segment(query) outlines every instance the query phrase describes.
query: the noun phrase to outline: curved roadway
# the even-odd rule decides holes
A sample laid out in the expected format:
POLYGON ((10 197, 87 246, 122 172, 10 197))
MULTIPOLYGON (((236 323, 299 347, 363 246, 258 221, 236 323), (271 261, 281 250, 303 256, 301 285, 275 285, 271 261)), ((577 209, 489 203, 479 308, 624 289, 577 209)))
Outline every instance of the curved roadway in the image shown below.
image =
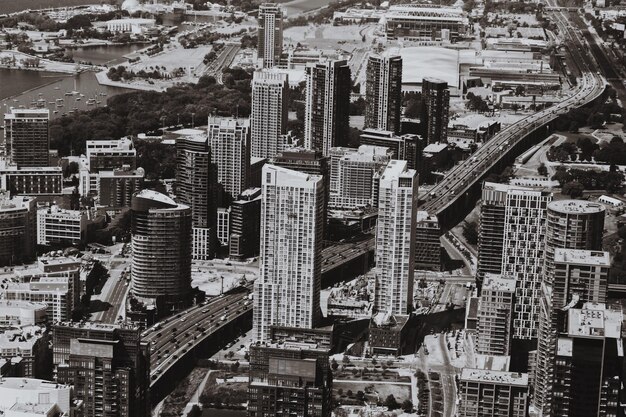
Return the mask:
POLYGON ((211 299, 200 305, 195 306, 165 320, 146 330, 142 335, 142 341, 150 343, 151 357, 151 364, 150 371, 152 384, 182 356, 210 335, 252 309, 252 302, 249 298, 251 285, 211 299))

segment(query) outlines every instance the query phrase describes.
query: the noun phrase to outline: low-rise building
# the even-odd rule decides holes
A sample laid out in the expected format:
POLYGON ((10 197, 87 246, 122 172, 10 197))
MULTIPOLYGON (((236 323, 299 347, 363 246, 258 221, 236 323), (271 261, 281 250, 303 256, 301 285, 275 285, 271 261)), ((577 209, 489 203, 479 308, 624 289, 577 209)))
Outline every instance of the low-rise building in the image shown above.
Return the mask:
POLYGON ((403 315, 392 315, 388 313, 379 313, 374 316, 370 322, 369 333, 369 344, 370 354, 396 355, 404 355, 407 344, 406 336, 409 329, 407 325, 409 316, 403 315))
POLYGON ((85 243, 86 239, 88 218, 86 211, 80 210, 71 210, 61 209, 57 205, 38 209, 37 214, 37 244, 49 246, 64 246, 79 245, 85 243))
POLYGON ((54 322, 70 320, 72 310, 78 305, 80 293, 80 261, 74 258, 62 257, 58 258, 40 258, 37 263, 5 270, 0 273, 0 278, 6 281, 5 288, 0 291, 6 301, 23 301, 46 304, 47 308, 46 314, 49 321, 54 322))
POLYGON ((143 168, 131 169, 129 165, 125 165, 119 169, 109 170, 102 170, 97 174, 97 199, 98 203, 105 206, 114 208, 125 207, 130 207, 131 198, 133 194, 140 191, 143 187, 143 183, 145 172, 143 168))
POLYGON ((57 382, 31 378, 1 378, 0 383, 0 412, 6 417, 13 417, 58 416, 63 417, 80 416, 82 405, 73 400, 72 386, 57 383, 57 382))
POLYGON ((260 417, 268 415, 304 415, 320 417, 331 417, 332 375, 329 364, 329 350, 312 343, 282 342, 284 343, 253 344, 250 348, 249 394, 248 413, 249 417, 260 417))
POLYGON ((10 165, 0 162, 0 189, 8 190, 11 195, 47 196, 52 195, 60 195, 63 187, 63 175, 61 167, 22 167, 18 168, 17 165, 10 165))
POLYGON ((14 358, 21 358, 20 364, 21 376, 29 378, 49 376, 51 369, 47 366, 46 359, 50 356, 49 338, 45 332, 45 327, 35 326, 20 326, 22 327, 6 329, 0 333, 0 357, 6 360, 10 360, 14 358))
POLYGON ((528 413, 528 375, 514 372, 465 368, 461 374, 459 386, 461 399, 458 416, 465 417, 503 416, 512 417, 526 417, 528 413))
POLYGON ((45 325, 47 318, 47 304, 39 302, 35 302, 16 300, 0 300, 0 326, 24 326, 45 325))

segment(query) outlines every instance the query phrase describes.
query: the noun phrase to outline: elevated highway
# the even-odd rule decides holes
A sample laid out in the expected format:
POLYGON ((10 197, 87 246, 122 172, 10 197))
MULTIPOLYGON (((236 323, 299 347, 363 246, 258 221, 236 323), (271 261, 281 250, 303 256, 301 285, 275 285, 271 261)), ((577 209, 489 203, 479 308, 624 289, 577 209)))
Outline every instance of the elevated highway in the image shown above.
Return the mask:
POLYGON ((526 117, 518 122, 507 127, 478 149, 471 157, 454 167, 431 191, 426 198, 420 209, 437 215, 441 226, 444 231, 459 223, 473 207, 480 194, 480 184, 485 177, 496 169, 502 169, 507 163, 512 162, 515 157, 533 144, 546 137, 551 130, 550 124, 560 115, 566 113, 572 108, 584 106, 597 99, 605 91, 605 80, 595 72, 590 71, 584 63, 583 75, 579 80, 574 93, 559 103, 548 108, 526 117))
POLYGON ((577 68, 573 68, 580 76, 577 80, 577 84, 572 94, 559 103, 529 116, 507 127, 482 146, 468 159, 454 167, 431 191, 420 208, 436 215, 444 232, 459 223, 473 207, 480 195, 480 184, 485 177, 497 169, 501 169, 514 160, 515 156, 547 136, 552 130, 551 124, 556 118, 572 109, 590 104, 600 97, 605 90, 607 84, 602 74, 609 78, 612 73, 604 64, 605 58, 595 43, 590 40, 589 31, 582 25, 580 17, 567 8, 559 8, 554 0, 548 0, 548 6, 554 12, 550 14, 559 28, 560 39, 566 46, 577 68))

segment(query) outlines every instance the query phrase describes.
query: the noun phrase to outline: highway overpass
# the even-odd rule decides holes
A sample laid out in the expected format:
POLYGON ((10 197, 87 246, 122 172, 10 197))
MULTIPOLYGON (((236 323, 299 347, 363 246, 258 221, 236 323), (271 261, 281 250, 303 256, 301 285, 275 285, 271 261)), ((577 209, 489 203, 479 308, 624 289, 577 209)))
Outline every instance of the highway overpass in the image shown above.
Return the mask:
POLYGON ((469 158, 452 168, 426 197, 426 201, 421 205, 420 209, 437 215, 442 231, 448 230, 460 222, 474 206, 479 197, 482 180, 492 172, 501 170, 508 164, 514 161, 515 157, 547 136, 552 130, 552 122, 561 114, 567 113, 570 109, 586 105, 597 99, 605 91, 605 80, 596 73, 586 72, 579 81, 574 94, 555 105, 531 115, 507 127, 483 145, 469 158))

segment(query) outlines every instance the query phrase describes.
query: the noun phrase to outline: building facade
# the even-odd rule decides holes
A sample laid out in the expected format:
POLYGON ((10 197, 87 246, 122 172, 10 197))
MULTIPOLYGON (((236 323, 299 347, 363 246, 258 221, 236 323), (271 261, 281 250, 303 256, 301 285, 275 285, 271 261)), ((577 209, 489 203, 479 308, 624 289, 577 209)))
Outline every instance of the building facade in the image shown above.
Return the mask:
POLYGON ((15 165, 5 165, 4 168, 0 168, 0 188, 9 192, 12 196, 19 195, 43 196, 58 195, 62 194, 63 184, 63 175, 61 167, 45 167, 19 168, 15 165))
POLYGON ((246 189, 231 205, 230 222, 229 258, 240 261, 258 254, 260 242, 261 188, 246 189))
POLYGON ((460 394, 459 417, 468 417, 501 416, 514 417, 526 417, 528 413, 528 375, 504 371, 464 368, 460 377, 460 394))
POLYGON ((79 245, 86 242, 88 217, 87 212, 83 210, 67 210, 56 206, 41 208, 37 210, 37 244, 48 246, 66 246, 79 245))
POLYGON ((565 316, 570 308, 581 306, 584 302, 602 303, 606 302, 608 277, 611 263, 609 253, 600 251, 594 251, 575 249, 552 248, 551 277, 543 282, 540 304, 539 331, 536 373, 534 380, 534 390, 533 403, 537 410, 546 416, 553 415, 555 385, 562 383, 555 376, 555 365, 558 348, 558 338, 564 331, 565 316))
POLYGON ((12 198, 6 193, 0 193, 0 266, 4 266, 13 265, 34 260, 36 252, 37 232, 37 213, 36 202, 34 198, 30 197, 17 196, 12 198))
POLYGON ((114 325, 98 323, 61 323, 53 327, 53 361, 57 368, 57 380, 61 383, 73 385, 76 398, 83 401, 84 417, 146 417, 150 415, 150 400, 149 396, 150 376, 150 348, 147 342, 141 342, 141 328, 130 325, 114 325))
POLYGON ((392 158, 392 152, 387 148, 365 145, 361 145, 358 150, 347 148, 340 149, 351 149, 337 160, 333 160, 333 173, 337 175, 334 182, 336 189, 331 189, 329 206, 333 208, 352 209, 377 205, 378 185, 378 178, 381 172, 392 158))
POLYGON ((256 340, 269 340, 271 326, 280 326, 309 329, 314 328, 320 317, 321 255, 322 243, 324 199, 324 188, 323 177, 299 172, 271 165, 264 165, 263 173, 261 215, 260 276, 255 283, 253 331, 256 340))
POLYGON ((332 372, 329 365, 329 357, 328 350, 311 343, 286 342, 260 345, 250 345, 250 365, 248 395, 248 417, 254 417, 275 416, 282 415, 314 417, 331 417, 332 379, 332 372))
POLYGON ((552 193, 541 191, 519 190, 515 189, 507 191, 503 245, 502 274, 514 278, 516 282, 515 307, 513 326, 514 330, 513 337, 520 340, 532 340, 537 338, 537 330, 539 319, 539 302, 541 286, 543 275, 543 263, 546 229, 547 204, 552 200, 552 193))
POLYGON ((240 195, 248 186, 248 181, 250 174, 250 129, 248 120, 241 122, 235 119, 211 119, 208 128, 208 140, 211 150, 211 161, 217 168, 217 180, 223 187, 224 191, 230 195, 233 199, 240 195))
POLYGON ((377 222, 376 245, 376 261, 377 277, 376 294, 374 308, 375 312, 390 313, 394 315, 409 314, 413 308, 413 295, 415 252, 416 212, 418 196, 418 177, 415 170, 407 169, 407 161, 392 160, 385 169, 380 179, 378 203, 379 213, 377 222))
POLYGON ((320 150, 324 156, 328 156, 330 148, 343 145, 349 136, 349 109, 351 89, 351 81, 350 68, 345 60, 327 60, 329 61, 307 65, 306 70, 306 98, 304 144, 306 148, 320 150))
POLYGON ((480 354, 491 355, 499 355, 506 356, 510 355, 510 347, 512 327, 512 320, 515 291, 515 280, 499 275, 487 273, 484 280, 479 302, 477 315, 478 319, 477 329, 476 352, 480 354))
POLYGON ((447 133, 449 117, 449 108, 450 92, 446 81, 433 78, 425 78, 422 82, 422 96, 426 104, 427 140, 429 144, 436 143, 442 143, 447 142, 447 133))
POLYGON ((202 260, 212 259, 216 249, 216 229, 218 197, 217 169, 212 162, 211 148, 207 137, 200 135, 195 136, 182 136, 176 140, 176 155, 177 159, 176 182, 176 197, 182 203, 190 207, 192 220, 192 258, 202 260))
POLYGON ((369 55, 366 73, 366 95, 365 128, 377 129, 394 132, 396 134, 400 134, 400 125, 402 94, 402 60, 401 56, 389 56, 369 55))
POLYGON ((416 269, 424 269, 440 271, 442 266, 442 248, 440 239, 442 232, 436 215, 431 215, 425 211, 417 211, 416 216, 415 261, 415 265, 416 269))
POLYGON ((143 190, 133 197, 131 208, 132 212, 132 221, 131 225, 132 243, 131 295, 147 304, 154 304, 158 299, 163 301, 168 308, 179 309, 187 305, 191 294, 191 247, 192 209, 185 205, 178 204, 168 197, 152 190, 143 190))
POLYGON ((283 21, 284 17, 280 6, 274 3, 264 3, 259 6, 258 15, 258 31, 257 54, 257 58, 262 61, 262 68, 271 68, 277 66, 280 62, 283 46, 283 21))
POLYGON ((46 167, 50 165, 49 156, 50 147, 49 128, 50 111, 47 109, 19 109, 11 108, 9 112, 5 114, 4 121, 4 138, 5 154, 8 158, 9 162, 18 166, 18 168, 27 167, 46 167))
POLYGON ((251 150, 251 156, 259 158, 272 158, 285 148, 286 142, 286 130, 288 118, 288 92, 289 88, 288 77, 286 73, 270 70, 259 70, 254 73, 251 86, 252 92, 252 100, 250 122, 251 150))
POLYGON ((97 200, 99 204, 109 207, 119 208, 120 207, 130 207, 133 194, 142 190, 145 173, 142 167, 132 171, 129 166, 124 166, 123 168, 110 171, 100 171, 97 175, 97 200))

